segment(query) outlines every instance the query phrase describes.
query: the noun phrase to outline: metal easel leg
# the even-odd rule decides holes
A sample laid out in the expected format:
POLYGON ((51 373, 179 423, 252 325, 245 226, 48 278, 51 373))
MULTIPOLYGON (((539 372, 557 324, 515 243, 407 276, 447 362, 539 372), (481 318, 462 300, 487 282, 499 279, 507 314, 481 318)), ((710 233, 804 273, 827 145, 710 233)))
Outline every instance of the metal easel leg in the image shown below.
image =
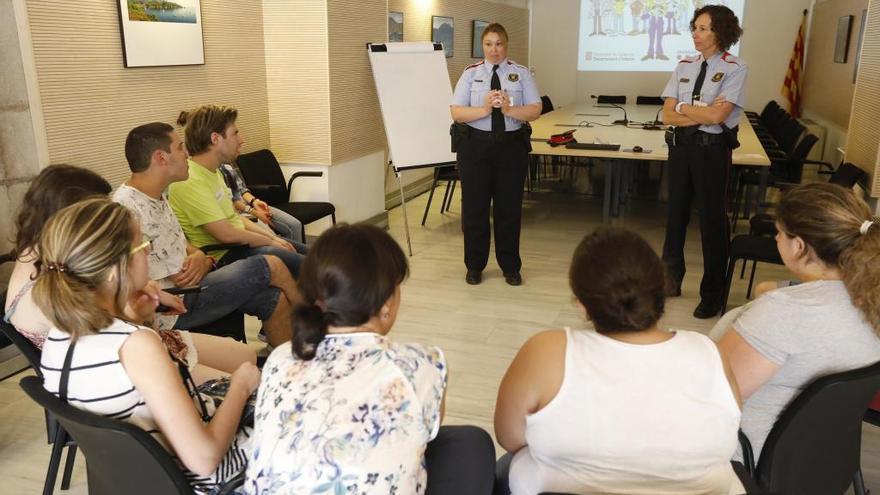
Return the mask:
POLYGON ((396 169, 394 169, 395 176, 398 182, 400 192, 401 206, 403 212, 405 227, 406 236, 408 249, 410 258, 413 255, 408 220, 405 199, 404 190, 402 185, 401 176, 401 172, 396 169))

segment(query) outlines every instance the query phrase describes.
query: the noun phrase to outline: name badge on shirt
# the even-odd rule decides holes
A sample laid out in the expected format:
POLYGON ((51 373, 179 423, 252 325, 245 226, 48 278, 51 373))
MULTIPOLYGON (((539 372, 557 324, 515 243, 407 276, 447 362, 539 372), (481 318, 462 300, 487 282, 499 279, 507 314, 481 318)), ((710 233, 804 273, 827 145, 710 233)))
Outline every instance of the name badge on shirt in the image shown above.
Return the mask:
POLYGON ((681 83, 686 83, 690 82, 690 79, 688 78, 682 78, 678 81, 681 83))
POLYGON ((475 79, 474 82, 481 83, 485 82, 484 81, 484 80, 475 79))
POLYGON ((715 74, 714 74, 711 80, 713 81, 711 82, 719 82, 723 78, 724 74, 725 73, 719 72, 715 74))

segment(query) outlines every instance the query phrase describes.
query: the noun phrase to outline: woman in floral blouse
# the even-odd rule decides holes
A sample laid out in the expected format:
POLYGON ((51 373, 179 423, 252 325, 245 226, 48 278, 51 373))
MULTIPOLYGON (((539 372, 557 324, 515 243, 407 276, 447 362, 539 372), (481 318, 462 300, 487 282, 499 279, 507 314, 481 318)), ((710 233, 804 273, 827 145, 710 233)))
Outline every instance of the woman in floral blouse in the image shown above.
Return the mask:
POLYGON ((396 319, 401 297, 400 285, 408 273, 406 258, 397 243, 381 229, 364 225, 339 225, 327 231, 316 241, 304 263, 298 283, 306 304, 294 312, 294 340, 276 348, 266 362, 255 414, 254 450, 248 467, 245 491, 249 494, 301 493, 352 494, 423 494, 427 488, 426 445, 438 435, 443 414, 447 369, 445 357, 438 347, 415 344, 396 344, 386 337, 396 319))

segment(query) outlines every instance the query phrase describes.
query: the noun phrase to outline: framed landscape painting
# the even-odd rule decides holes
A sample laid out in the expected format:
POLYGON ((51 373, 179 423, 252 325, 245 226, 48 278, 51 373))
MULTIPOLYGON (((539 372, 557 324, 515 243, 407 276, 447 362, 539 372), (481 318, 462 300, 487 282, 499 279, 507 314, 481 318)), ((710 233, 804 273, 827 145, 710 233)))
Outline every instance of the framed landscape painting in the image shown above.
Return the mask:
POLYGON ((444 49, 446 58, 450 58, 453 57, 454 51, 453 47, 454 35, 454 20, 452 17, 436 16, 432 16, 432 42, 442 42, 444 49))
POLYGON ((484 58, 484 54, 482 44, 482 37, 485 29, 489 23, 485 21, 477 20, 473 20, 472 50, 472 58, 484 58))
POLYGON ((389 42, 403 42, 403 30, 404 14, 401 12, 389 11, 388 16, 388 22, 389 42))
POLYGON ((142 67, 204 64, 204 50, 200 4, 200 0, 118 0, 120 31, 123 48, 123 59, 125 67, 142 67))

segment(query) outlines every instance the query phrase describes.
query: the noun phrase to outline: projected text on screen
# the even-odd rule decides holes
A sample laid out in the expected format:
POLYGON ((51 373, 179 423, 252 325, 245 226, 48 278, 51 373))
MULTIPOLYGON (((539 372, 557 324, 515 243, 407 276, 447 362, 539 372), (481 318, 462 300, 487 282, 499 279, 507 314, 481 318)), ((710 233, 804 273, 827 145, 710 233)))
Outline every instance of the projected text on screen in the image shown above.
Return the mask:
MULTIPOLYGON (((671 71, 682 58, 696 55, 689 28, 689 23, 695 9, 707 4, 720 4, 728 6, 737 16, 742 26, 745 0, 581 0, 578 59, 578 71, 671 71)), ((727 50, 738 56, 739 47, 739 43, 727 50)))

